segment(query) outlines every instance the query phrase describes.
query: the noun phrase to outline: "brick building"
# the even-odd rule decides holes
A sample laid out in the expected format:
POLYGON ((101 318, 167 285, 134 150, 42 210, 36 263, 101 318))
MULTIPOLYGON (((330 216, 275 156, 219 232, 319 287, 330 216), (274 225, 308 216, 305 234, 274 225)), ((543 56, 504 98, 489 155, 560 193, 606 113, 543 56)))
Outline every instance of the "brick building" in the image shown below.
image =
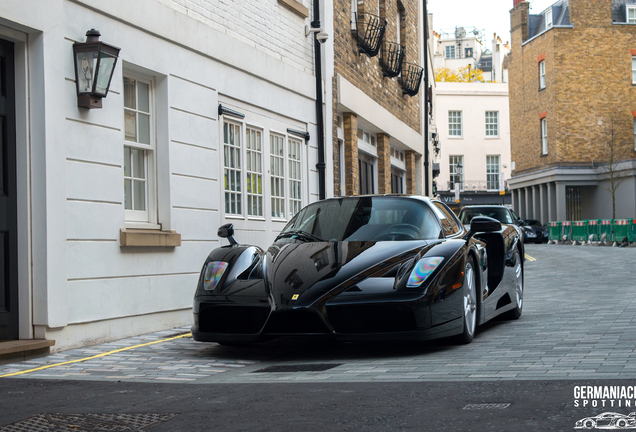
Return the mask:
POLYGON ((512 50, 509 68, 512 176, 508 183, 513 195, 514 208, 522 218, 535 218, 543 222, 613 217, 610 176, 623 180, 616 190, 616 218, 634 217, 636 213, 635 143, 636 121, 636 4, 635 0, 560 0, 539 14, 530 14, 528 1, 515 0, 511 15, 512 50))
POLYGON ((423 60, 423 3, 415 0, 333 0, 333 68, 331 76, 333 103, 331 117, 333 121, 333 192, 335 196, 377 193, 414 193, 423 194, 424 132, 422 109, 424 85, 420 88, 423 60))

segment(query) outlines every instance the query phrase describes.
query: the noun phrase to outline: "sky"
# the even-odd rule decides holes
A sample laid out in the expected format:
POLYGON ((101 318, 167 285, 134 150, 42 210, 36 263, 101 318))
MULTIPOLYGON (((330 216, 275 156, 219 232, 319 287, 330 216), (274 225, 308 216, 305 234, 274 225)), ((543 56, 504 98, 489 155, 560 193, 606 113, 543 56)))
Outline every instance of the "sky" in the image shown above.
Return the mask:
MULTIPOLYGON (((451 31, 456 27, 475 28, 483 32, 485 37, 486 46, 490 48, 490 42, 494 33, 501 37, 503 42, 510 41, 510 16, 509 12, 513 6, 513 0, 428 0, 428 12, 433 14, 433 30, 437 32, 441 30, 451 31)), ((558 0, 530 0, 530 13, 537 14, 558 0)))

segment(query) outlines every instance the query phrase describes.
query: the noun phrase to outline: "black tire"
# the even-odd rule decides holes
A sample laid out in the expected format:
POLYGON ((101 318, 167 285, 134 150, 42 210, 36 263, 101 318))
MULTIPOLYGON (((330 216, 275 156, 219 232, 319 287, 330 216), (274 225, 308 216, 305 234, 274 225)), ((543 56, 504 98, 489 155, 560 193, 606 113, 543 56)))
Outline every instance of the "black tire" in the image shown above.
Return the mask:
POLYGON ((515 249, 515 256, 514 260, 515 264, 514 268, 516 277, 515 286, 515 295, 511 300, 516 304, 515 308, 505 314, 505 318, 513 320, 519 319, 522 315, 523 303, 524 283, 524 279, 523 260, 520 259, 520 253, 518 249, 515 249))
POLYGON ((463 292, 463 332, 457 337, 460 344, 469 344, 474 338, 477 324, 479 300, 475 266, 473 258, 470 255, 466 262, 464 271, 463 292))

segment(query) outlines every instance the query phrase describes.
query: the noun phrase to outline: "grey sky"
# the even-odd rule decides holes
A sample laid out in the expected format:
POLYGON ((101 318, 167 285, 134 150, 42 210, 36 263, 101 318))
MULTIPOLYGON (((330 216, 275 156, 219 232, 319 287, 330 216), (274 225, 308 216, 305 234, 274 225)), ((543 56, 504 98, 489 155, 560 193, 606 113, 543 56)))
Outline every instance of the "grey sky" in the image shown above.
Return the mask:
MULTIPOLYGON (((513 0, 428 0, 428 12, 433 14, 433 30, 438 31, 452 29, 456 27, 474 27, 484 32, 486 46, 490 48, 490 42, 494 33, 501 37, 503 42, 510 41, 510 19, 509 12, 513 6, 513 0)), ((558 0, 530 0, 531 8, 531 13, 539 13, 558 0)))

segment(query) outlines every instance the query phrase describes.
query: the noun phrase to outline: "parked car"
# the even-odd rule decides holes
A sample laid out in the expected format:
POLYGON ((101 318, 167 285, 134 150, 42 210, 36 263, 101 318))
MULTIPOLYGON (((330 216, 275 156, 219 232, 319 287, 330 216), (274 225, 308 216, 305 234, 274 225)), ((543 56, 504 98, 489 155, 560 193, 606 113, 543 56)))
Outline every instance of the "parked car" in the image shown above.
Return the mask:
POLYGON ((520 219, 513 210, 501 205, 471 205, 462 208, 458 216, 461 222, 467 227, 475 216, 482 216, 494 218, 503 224, 514 226, 523 242, 524 244, 526 240, 526 232, 520 225, 520 219))
POLYGON ((384 340, 424 340, 455 335, 463 343, 469 343, 473 338, 477 326, 501 314, 515 320, 522 314, 524 278, 522 243, 518 232, 514 227, 486 217, 474 217, 466 229, 449 208, 439 201, 417 196, 353 196, 322 200, 308 205, 293 217, 266 251, 256 246, 237 244, 231 223, 220 227, 218 236, 229 239, 230 244, 213 250, 205 260, 194 298, 194 322, 192 333, 195 340, 231 345, 244 344, 284 335, 326 335, 345 341, 384 340))
POLYGON ((540 221, 532 219, 526 219, 522 220, 520 218, 517 222, 518 225, 522 226, 525 232, 525 242, 544 243, 548 243, 548 231, 547 227, 542 225, 540 221))

